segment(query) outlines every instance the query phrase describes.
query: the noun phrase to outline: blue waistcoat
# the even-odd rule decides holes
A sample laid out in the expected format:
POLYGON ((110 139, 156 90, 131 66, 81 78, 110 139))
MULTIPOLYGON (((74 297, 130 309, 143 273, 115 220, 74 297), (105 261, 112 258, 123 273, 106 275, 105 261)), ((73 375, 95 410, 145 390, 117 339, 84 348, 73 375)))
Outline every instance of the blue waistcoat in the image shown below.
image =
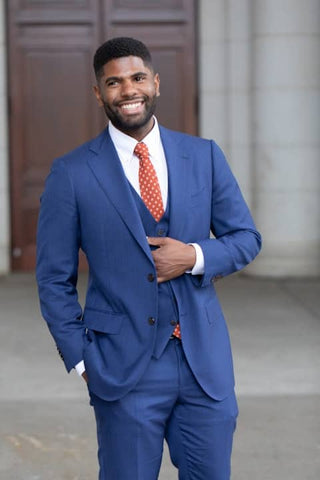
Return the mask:
MULTIPOLYGON (((178 321, 178 314, 177 305, 173 291, 170 282, 165 282, 158 284, 158 319, 157 332, 153 356, 159 359, 178 321)), ((169 221, 170 217, 169 198, 168 199, 166 211, 160 221, 158 222, 154 219, 141 198, 130 184, 142 222, 145 231, 147 236, 154 237, 158 236, 163 237, 169 236, 169 221)))

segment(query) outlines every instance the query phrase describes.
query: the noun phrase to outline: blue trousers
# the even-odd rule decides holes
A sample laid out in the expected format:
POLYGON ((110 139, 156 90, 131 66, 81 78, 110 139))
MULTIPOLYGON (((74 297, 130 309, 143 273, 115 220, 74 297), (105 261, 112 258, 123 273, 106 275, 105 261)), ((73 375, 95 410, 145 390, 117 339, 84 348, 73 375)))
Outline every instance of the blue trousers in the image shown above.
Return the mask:
POLYGON ((97 426, 98 454, 100 469, 99 480, 154 480, 158 478, 162 457, 164 438, 167 442, 172 462, 178 468, 179 480, 230 480, 230 462, 233 436, 238 412, 236 399, 234 393, 222 401, 215 401, 207 395, 198 384, 187 363, 180 340, 172 339, 168 344, 160 359, 152 359, 144 375, 135 388, 120 400, 107 402, 91 394, 91 403, 94 408, 97 426))

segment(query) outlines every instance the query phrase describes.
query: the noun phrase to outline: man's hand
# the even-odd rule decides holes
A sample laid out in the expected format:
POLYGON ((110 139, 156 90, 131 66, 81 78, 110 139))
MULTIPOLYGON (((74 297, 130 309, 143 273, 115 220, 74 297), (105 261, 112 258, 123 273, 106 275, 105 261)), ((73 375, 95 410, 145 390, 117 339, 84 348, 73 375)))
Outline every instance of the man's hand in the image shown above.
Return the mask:
POLYGON ((86 372, 85 370, 82 374, 82 378, 84 379, 87 384, 88 382, 88 377, 86 372))
POLYGON ((167 281, 177 277, 183 274, 188 270, 192 270, 196 260, 196 253, 194 247, 169 237, 165 237, 161 238, 157 237, 148 237, 148 241, 149 245, 160 247, 152 251, 152 255, 154 260, 157 273, 158 283, 167 281))

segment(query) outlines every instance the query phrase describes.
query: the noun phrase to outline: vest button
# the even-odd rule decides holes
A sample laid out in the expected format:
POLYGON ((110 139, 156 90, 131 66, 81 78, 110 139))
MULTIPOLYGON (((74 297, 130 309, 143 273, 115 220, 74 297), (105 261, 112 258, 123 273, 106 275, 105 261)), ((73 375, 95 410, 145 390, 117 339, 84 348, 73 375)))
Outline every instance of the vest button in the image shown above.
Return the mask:
POLYGON ((165 234, 165 230, 161 228, 160 228, 157 233, 159 237, 160 236, 164 236, 165 234))
POLYGON ((177 325, 177 321, 173 320, 171 320, 170 323, 172 326, 176 326, 177 325))
POLYGON ((149 317, 148 320, 149 325, 154 325, 156 321, 154 317, 149 317))
POLYGON ((147 278, 149 282, 153 282, 155 278, 154 275, 155 274, 149 273, 147 277, 147 278))

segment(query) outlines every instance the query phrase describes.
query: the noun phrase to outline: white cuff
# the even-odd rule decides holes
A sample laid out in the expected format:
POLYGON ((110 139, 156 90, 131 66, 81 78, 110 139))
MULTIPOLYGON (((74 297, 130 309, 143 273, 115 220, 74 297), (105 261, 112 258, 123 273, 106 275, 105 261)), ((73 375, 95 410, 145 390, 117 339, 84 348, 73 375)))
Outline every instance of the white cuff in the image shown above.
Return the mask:
POLYGON ((196 260, 192 270, 185 271, 187 272, 185 273, 190 273, 193 275, 202 275, 204 272, 204 257, 203 252, 200 246, 196 243, 189 243, 190 246, 191 244, 194 248, 196 253, 196 260))
POLYGON ((79 376, 83 376, 82 375, 85 371, 85 367, 83 359, 82 361, 81 361, 74 367, 77 372, 79 376))

